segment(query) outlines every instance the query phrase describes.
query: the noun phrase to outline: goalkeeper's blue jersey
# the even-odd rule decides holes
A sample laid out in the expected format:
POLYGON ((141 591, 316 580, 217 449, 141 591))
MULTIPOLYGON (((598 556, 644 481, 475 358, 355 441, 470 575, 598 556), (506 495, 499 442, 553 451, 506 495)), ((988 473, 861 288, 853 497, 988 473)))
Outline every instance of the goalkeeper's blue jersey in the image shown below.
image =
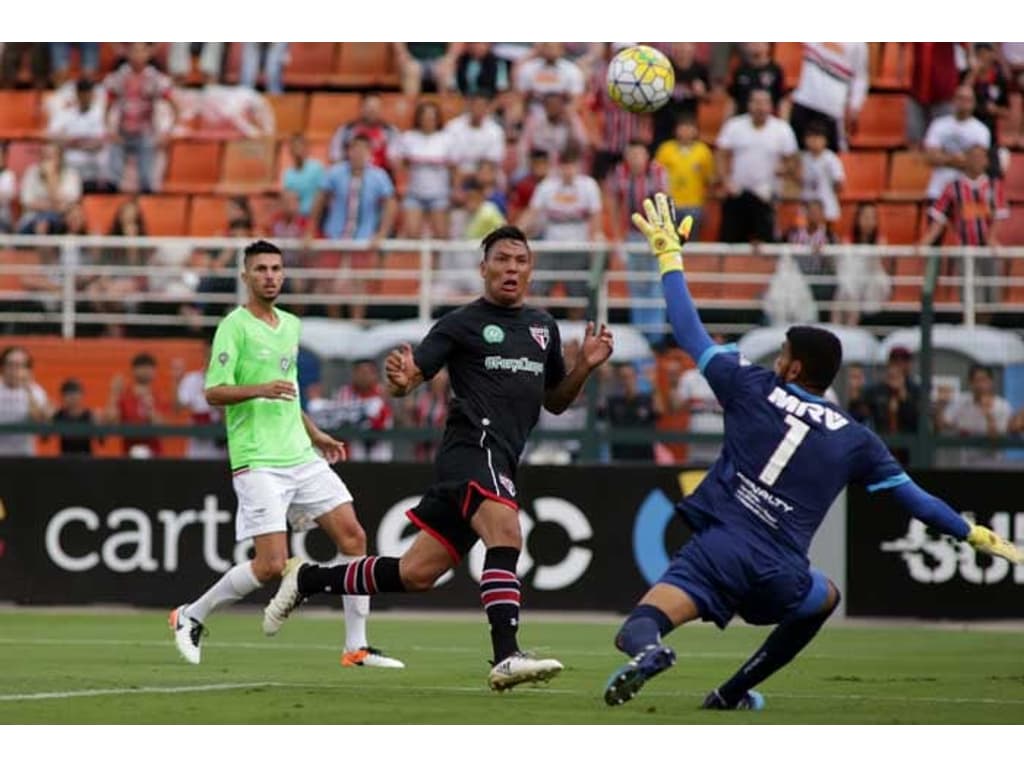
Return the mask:
POLYGON ((727 526, 736 536, 762 547, 767 544, 781 552, 806 557, 812 538, 836 497, 848 483, 860 483, 872 492, 900 485, 911 481, 879 438, 835 405, 791 383, 785 383, 772 370, 742 363, 734 345, 709 347, 698 363, 724 410, 723 451, 695 492, 680 504, 681 511, 694 527, 701 528, 711 520, 727 526))

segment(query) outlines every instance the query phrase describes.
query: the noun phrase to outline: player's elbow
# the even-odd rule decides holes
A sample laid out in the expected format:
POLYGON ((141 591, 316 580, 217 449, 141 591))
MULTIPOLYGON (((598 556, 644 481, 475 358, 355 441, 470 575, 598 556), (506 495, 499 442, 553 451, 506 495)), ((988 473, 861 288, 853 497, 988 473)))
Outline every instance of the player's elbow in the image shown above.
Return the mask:
POLYGON ((218 407, 224 405, 220 396, 221 394, 216 387, 204 390, 204 397, 208 405, 215 407, 218 407))

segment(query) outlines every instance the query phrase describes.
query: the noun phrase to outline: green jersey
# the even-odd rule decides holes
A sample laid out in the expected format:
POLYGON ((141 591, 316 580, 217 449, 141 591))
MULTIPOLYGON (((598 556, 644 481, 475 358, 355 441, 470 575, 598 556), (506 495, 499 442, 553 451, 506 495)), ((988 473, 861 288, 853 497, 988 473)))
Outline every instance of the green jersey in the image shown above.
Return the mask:
MULTIPOLYGON (((205 382, 206 389, 218 386, 251 386, 284 379, 297 385, 297 358, 300 333, 300 319, 275 307, 278 323, 275 328, 253 316, 247 308, 239 306, 223 318, 217 327, 205 382)), ((316 454, 304 426, 299 399, 289 400, 255 398, 225 407, 229 455, 232 469, 295 466, 316 459, 316 454)))

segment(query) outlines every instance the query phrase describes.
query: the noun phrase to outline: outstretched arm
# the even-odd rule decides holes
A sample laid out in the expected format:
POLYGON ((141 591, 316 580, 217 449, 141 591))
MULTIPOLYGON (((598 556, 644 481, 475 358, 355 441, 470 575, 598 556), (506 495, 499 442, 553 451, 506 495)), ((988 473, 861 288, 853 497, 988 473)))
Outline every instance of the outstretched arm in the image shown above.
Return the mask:
POLYGON ((666 195, 658 192, 653 203, 650 199, 644 201, 644 215, 633 213, 632 222, 648 239, 652 252, 658 259, 662 285, 667 305, 668 316, 676 341, 695 361, 700 362, 706 351, 715 345, 704 328, 688 290, 684 274, 682 248, 689 236, 693 221, 691 215, 685 218, 677 230, 666 195))
POLYGON ((555 387, 547 391, 544 402, 545 409, 554 414, 561 414, 575 401, 590 374, 610 357, 613 350, 613 337, 611 332, 603 323, 598 331, 592 321, 587 324, 580 354, 574 367, 555 387))

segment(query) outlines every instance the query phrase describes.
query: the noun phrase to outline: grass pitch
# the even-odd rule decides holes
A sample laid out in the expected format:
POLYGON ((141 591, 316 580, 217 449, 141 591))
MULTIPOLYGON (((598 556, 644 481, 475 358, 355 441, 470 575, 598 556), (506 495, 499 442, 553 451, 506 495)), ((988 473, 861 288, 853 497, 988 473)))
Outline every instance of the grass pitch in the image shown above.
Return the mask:
POLYGON ((676 666, 648 684, 637 698, 622 707, 607 707, 601 698, 606 678, 624 660, 610 645, 618 623, 580 623, 533 620, 527 611, 521 637, 525 647, 559 658, 567 667, 551 684, 497 694, 487 689, 489 644, 483 616, 463 619, 389 618, 382 612, 371 617, 371 642, 408 663, 405 670, 345 669, 338 664, 342 616, 297 615, 272 640, 261 636, 258 613, 225 613, 212 616, 200 667, 179 660, 163 613, 98 614, 6 611, 0 614, 0 724, 109 724, 605 724, 1024 723, 1024 632, 930 628, 869 628, 829 625, 798 660, 760 687, 769 707, 761 713, 704 712, 697 709, 705 693, 732 673, 768 632, 738 625, 722 633, 708 627, 685 627, 667 639, 680 656, 676 666))

